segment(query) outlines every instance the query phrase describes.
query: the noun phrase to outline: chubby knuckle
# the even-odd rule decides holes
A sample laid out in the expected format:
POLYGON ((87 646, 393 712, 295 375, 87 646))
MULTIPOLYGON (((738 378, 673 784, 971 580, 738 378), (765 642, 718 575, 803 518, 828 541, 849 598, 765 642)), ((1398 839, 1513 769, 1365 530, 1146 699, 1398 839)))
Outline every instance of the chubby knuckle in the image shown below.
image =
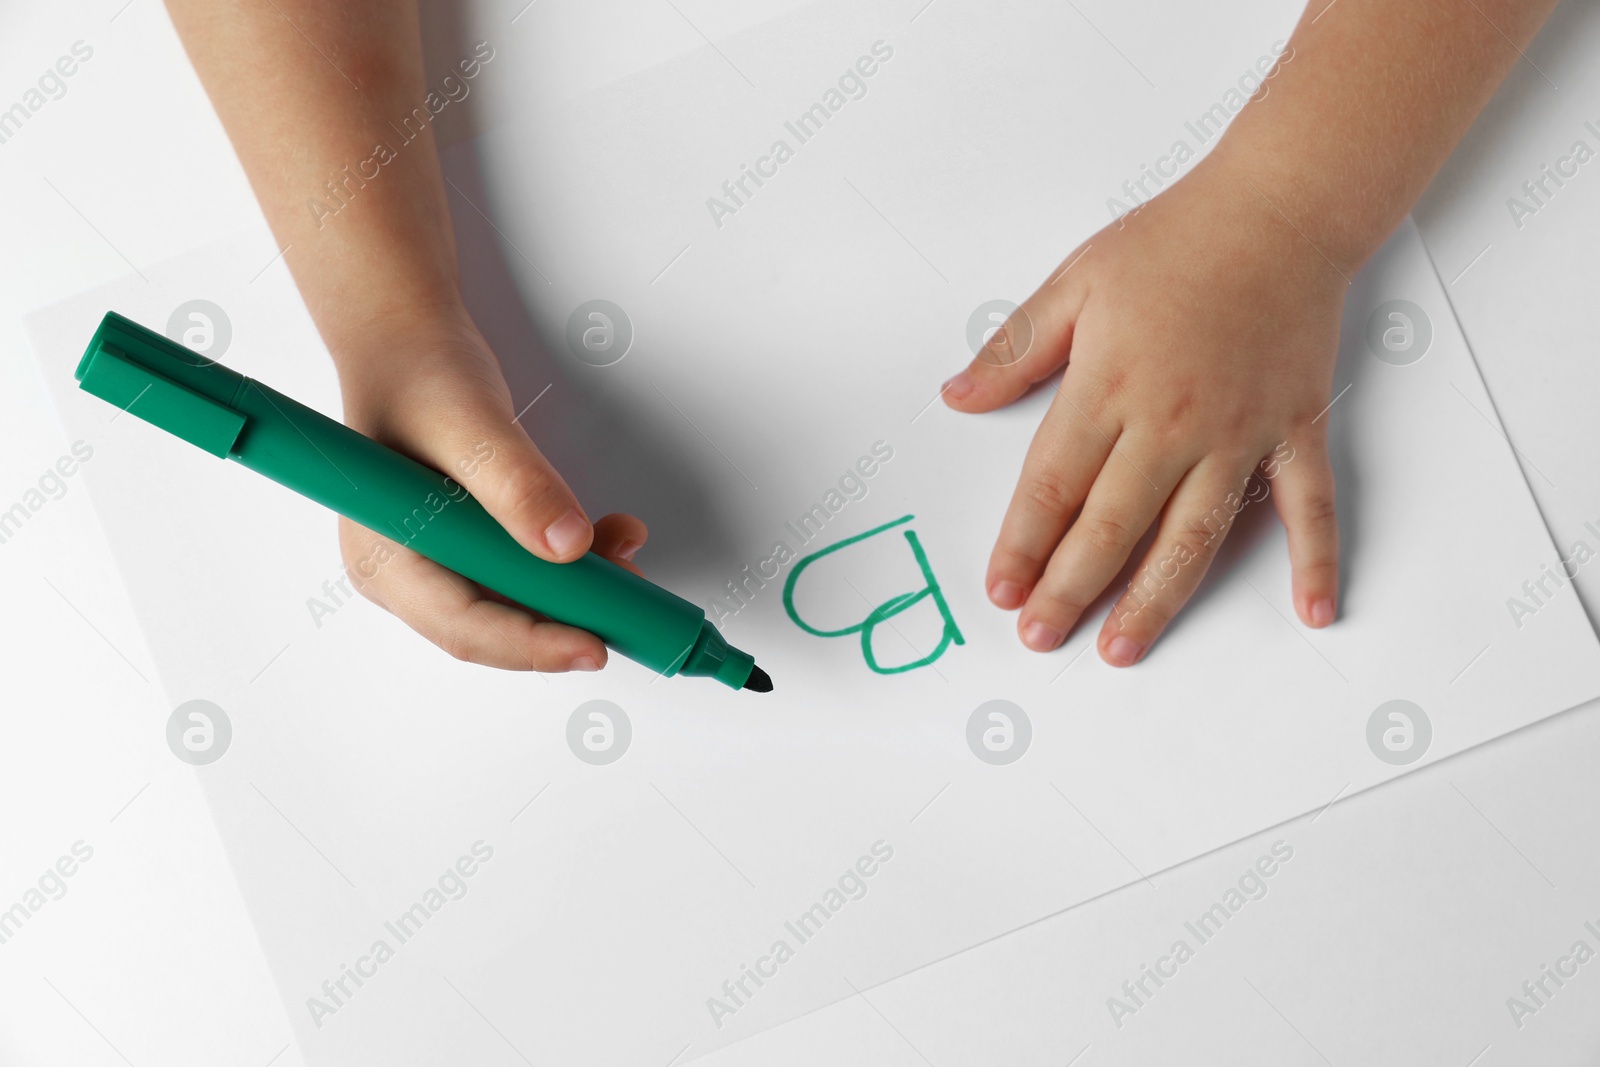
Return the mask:
POLYGON ((1119 602, 1115 613, 1119 624, 1126 632, 1136 620, 1139 633, 1154 633, 1164 629, 1171 619, 1175 609, 1170 597, 1160 594, 1145 599, 1131 589, 1119 602))
POLYGON ((556 506, 559 487, 553 472, 543 465, 532 461, 521 461, 510 467, 492 492, 505 514, 512 519, 535 518, 556 506))
POLYGON ((1247 414, 1227 415, 1226 420, 1218 423, 1224 428, 1219 434, 1220 440, 1212 443, 1209 449, 1209 459, 1218 466, 1234 472, 1249 471, 1249 474, 1235 474, 1236 481, 1233 485, 1233 490, 1242 491, 1254 473, 1259 470, 1263 453, 1249 442, 1235 437, 1233 432, 1246 421, 1247 414))
POLYGON ((1314 583, 1337 580, 1338 571, 1338 560, 1336 552, 1328 552, 1310 560, 1300 562, 1295 570, 1298 578, 1314 583))
POLYGON ((1180 531, 1174 554, 1181 557, 1186 556, 1189 561, 1197 560, 1204 561, 1213 557, 1218 550, 1223 539, 1229 528, 1228 522, 1214 522, 1209 526, 1206 520, 1197 518, 1189 521, 1180 531))
POLYGON ((1335 499, 1331 492, 1319 492, 1312 495, 1301 504, 1301 513, 1303 521, 1318 532, 1337 528, 1337 511, 1335 499))
POLYGON ((1043 561, 1036 555, 1012 544, 1001 544, 996 546, 991 560, 994 573, 999 577, 1015 579, 1036 574, 1043 561))
POLYGON ((1131 526, 1116 516, 1101 514, 1084 516, 1077 526, 1090 549, 1104 552, 1112 552, 1127 549, 1133 542, 1134 536, 1131 526))
POLYGON ((474 645, 466 627, 458 622, 447 625, 437 636, 435 642, 443 651, 454 659, 464 662, 474 662, 474 645))
POLYGON ((1202 436, 1213 415, 1203 410, 1196 392, 1191 386, 1177 386, 1159 413, 1159 417, 1153 429, 1163 444, 1170 447, 1202 436))
POLYGON ((363 571, 362 565, 368 554, 367 548, 363 543, 342 535, 340 541, 340 556, 344 571, 348 574, 352 586, 361 592, 371 579, 363 571))
POLYGON ((1181 603, 1175 595, 1157 596, 1148 604, 1145 615, 1145 632, 1158 632, 1164 629, 1173 619, 1181 603))
POLYGON ((1081 615, 1087 606, 1083 598, 1066 589, 1041 587, 1030 601, 1030 609, 1035 616, 1051 620, 1069 620, 1081 615))
POLYGON ((1145 423, 1140 426, 1140 435, 1146 446, 1140 452, 1155 456, 1170 456, 1179 455, 1194 457, 1213 450, 1217 431, 1207 418, 1194 410, 1166 414, 1153 424, 1145 423))
POLYGON ((980 361, 994 368, 1007 368, 1019 362, 1027 350, 1022 345, 1024 338, 1019 329, 1019 324, 1014 317, 993 333, 984 344, 980 353, 980 361))
POLYGON ((1097 386, 1082 390, 1074 398, 1071 413, 1074 418, 1083 420, 1091 431, 1098 434, 1108 434, 1120 420, 1117 391, 1097 386))
POLYGON ((1124 393, 1129 383, 1129 375, 1124 364, 1118 361, 1111 361, 1094 376, 1090 390, 1092 397, 1101 406, 1107 405, 1124 393))
POLYGON ((341 557, 350 586, 361 596, 381 606, 385 606, 378 595, 379 581, 383 566, 392 556, 393 550, 388 543, 380 539, 349 539, 341 539, 341 557))
POLYGON ((352 572, 351 584, 357 593, 365 599, 387 610, 387 606, 378 595, 376 583, 372 580, 358 577, 352 572))
POLYGON ((1074 504, 1070 487, 1066 479, 1059 473, 1049 470, 1042 470, 1034 473, 1027 478, 1024 484, 1024 498, 1039 510, 1049 513, 1061 513, 1074 504))

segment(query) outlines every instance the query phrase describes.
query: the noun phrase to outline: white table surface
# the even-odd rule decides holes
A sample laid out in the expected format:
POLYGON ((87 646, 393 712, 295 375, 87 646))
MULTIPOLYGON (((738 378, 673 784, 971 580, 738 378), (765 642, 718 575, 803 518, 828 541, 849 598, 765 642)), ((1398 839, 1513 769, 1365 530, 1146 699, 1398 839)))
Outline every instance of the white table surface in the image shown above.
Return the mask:
MULTIPOLYGON (((1585 1064, 1600 1056, 1600 961, 1588 964, 1518 1030, 1504 1002, 1581 937, 1600 947, 1582 923, 1600 924, 1599 712, 1592 706, 1575 710, 1177 869, 858 995, 842 985, 839 1003, 716 1054, 726 1063, 994 1063, 1082 1063, 1585 1064), (1278 838, 1297 850, 1255 902, 1118 1030, 1104 1004, 1278 838)), ((0 898, 9 903, 80 838, 96 851, 51 903, 0 950, 0 1063, 300 1063, 192 773, 160 743, 166 708, 86 495, 72 480, 0 553, 10 704, 0 756, 0 898)), ((68 447, 24 344, 20 318, 33 309, 260 220, 242 175, 156 0, 104 0, 89 5, 6 10, 0 59, 17 91, 81 38, 96 54, 0 153, 6 259, 0 263, 0 350, 10 388, 0 394, 0 501, 18 498, 68 447)), ((1518 229, 1504 200, 1581 137, 1600 148, 1583 121, 1600 122, 1600 9, 1568 2, 1536 43, 1417 212, 1417 219, 1557 543, 1567 545, 1600 517, 1592 286, 1599 281, 1600 160, 1588 165, 1518 229)), ((576 13, 565 24, 576 40, 607 40, 604 58, 541 74, 549 92, 571 92, 704 44, 697 32, 659 11, 639 18, 629 39, 576 13)), ((695 9, 712 38, 794 5, 772 2, 729 15, 695 9)), ((1600 578, 1588 569, 1576 581, 1593 618, 1600 578)))

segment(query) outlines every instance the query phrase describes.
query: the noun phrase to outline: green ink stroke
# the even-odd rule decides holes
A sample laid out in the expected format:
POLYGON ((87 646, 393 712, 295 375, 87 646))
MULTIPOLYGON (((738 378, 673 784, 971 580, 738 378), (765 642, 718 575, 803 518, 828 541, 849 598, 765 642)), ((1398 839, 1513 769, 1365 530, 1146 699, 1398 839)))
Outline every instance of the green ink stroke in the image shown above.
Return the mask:
POLYGON ((965 641, 955 622, 916 533, 908 529, 903 532, 926 583, 920 591, 896 596, 874 608, 864 620, 854 625, 834 630, 818 629, 800 618, 794 604, 794 591, 801 574, 813 563, 830 554, 911 521, 915 516, 908 515, 844 540, 803 558, 793 567, 783 590, 783 605, 791 621, 807 633, 823 638, 838 637, 860 632, 862 652, 867 666, 876 673, 885 675, 901 673, 929 665, 939 659, 952 644, 962 645, 965 641), (929 655, 904 665, 883 667, 873 654, 872 639, 875 627, 929 597, 932 598, 944 621, 944 631, 938 644, 929 655))

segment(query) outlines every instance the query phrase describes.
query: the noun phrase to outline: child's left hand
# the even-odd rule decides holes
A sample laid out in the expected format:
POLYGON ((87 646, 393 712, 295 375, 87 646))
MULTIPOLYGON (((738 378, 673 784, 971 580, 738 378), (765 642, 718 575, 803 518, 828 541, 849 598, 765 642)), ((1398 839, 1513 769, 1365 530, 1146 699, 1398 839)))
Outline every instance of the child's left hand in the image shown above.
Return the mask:
POLYGON ((1098 637, 1100 656, 1115 667, 1137 663, 1196 589, 1243 502, 1270 493, 1288 531, 1296 610, 1307 626, 1324 627, 1336 617, 1338 534, 1326 434, 1343 299, 1353 266, 1335 266, 1255 189, 1243 164, 1218 153, 1141 209, 1106 227, 1065 261, 943 393, 951 408, 976 413, 1003 407, 1063 367, 1050 410, 1032 443, 989 564, 986 589, 997 607, 1021 610, 1017 632, 1037 652, 1057 649, 1124 566, 1137 543, 1159 517, 1155 539, 1098 637))

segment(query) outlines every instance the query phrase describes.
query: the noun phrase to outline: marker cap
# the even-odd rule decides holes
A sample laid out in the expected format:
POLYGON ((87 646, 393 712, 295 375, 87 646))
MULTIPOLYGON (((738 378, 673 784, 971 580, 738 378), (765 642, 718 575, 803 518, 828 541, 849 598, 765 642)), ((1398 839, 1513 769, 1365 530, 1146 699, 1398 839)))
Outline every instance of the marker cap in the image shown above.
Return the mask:
POLYGON ((83 389, 219 457, 227 457, 247 422, 245 415, 231 406, 247 379, 114 313, 107 314, 74 373, 83 389))

